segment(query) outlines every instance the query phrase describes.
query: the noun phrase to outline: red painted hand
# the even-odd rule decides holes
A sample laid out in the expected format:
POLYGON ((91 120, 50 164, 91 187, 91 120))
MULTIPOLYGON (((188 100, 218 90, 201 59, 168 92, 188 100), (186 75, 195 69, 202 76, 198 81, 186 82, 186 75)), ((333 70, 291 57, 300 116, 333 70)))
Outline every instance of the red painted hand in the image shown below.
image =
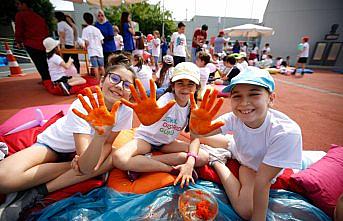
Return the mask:
POLYGON ((150 83, 150 97, 147 96, 143 85, 140 80, 136 79, 135 81, 139 91, 139 96, 133 85, 130 85, 130 89, 133 97, 136 103, 132 103, 122 98, 121 101, 124 104, 130 107, 134 110, 138 117, 141 123, 146 126, 150 125, 156 122, 162 118, 162 116, 177 102, 174 100, 170 101, 163 107, 158 107, 156 100, 156 91, 154 82, 151 78, 150 83))
POLYGON ((105 131, 109 131, 114 123, 115 125, 116 114, 121 102, 119 101, 113 104, 111 112, 108 111, 105 105, 104 98, 102 93, 99 87, 96 87, 97 98, 98 102, 97 102, 90 89, 88 88, 85 89, 86 95, 89 99, 91 104, 91 108, 85 100, 83 96, 79 94, 78 97, 84 108, 87 111, 88 115, 86 115, 75 109, 71 109, 76 115, 85 120, 95 128, 99 135, 104 134, 105 131))
POLYGON ((196 134, 201 135, 207 134, 214 130, 215 130, 224 125, 224 123, 220 121, 218 122, 212 123, 212 121, 215 116, 218 112, 224 101, 221 97, 213 108, 213 106, 218 93, 219 92, 215 90, 211 93, 210 94, 211 90, 207 89, 202 100, 200 108, 199 109, 197 105, 195 102, 193 93, 190 95, 191 103, 190 129, 192 133, 196 134))

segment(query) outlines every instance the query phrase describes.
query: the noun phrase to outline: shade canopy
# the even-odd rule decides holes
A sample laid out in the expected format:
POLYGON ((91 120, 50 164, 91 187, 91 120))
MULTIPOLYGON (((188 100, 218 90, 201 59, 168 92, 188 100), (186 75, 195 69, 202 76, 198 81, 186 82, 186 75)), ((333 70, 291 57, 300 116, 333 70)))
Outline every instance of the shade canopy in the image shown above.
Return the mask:
POLYGON ((274 30, 271 28, 257 25, 253 24, 243 24, 245 25, 241 25, 229 28, 224 29, 224 32, 228 34, 229 36, 233 37, 237 37, 241 36, 246 37, 255 37, 266 36, 270 36, 274 34, 274 30))

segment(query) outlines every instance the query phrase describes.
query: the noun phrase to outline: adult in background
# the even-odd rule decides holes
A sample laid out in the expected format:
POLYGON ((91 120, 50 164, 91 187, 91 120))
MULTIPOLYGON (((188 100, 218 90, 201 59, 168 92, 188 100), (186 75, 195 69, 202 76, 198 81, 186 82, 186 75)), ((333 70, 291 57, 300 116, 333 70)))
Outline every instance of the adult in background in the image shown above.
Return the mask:
MULTIPOLYGON (((71 49, 75 48, 74 44, 75 40, 78 41, 76 40, 78 39, 74 39, 74 33, 73 29, 67 22, 65 14, 62 12, 57 11, 56 13, 55 11, 55 16, 58 22, 57 25, 57 29, 61 46, 61 49, 71 49)), ((69 57, 72 57, 74 61, 75 68, 77 69, 77 73, 80 73, 80 65, 79 61, 78 54, 70 54, 64 53, 63 56, 63 60, 68 63, 69 57)))
POLYGON ((74 41, 74 46, 78 45, 78 38, 79 38, 78 34, 78 30, 75 22, 71 16, 66 14, 65 13, 66 19, 66 21, 69 26, 73 29, 74 41))
POLYGON ((201 29, 199 28, 196 29, 193 35, 192 44, 192 52, 191 50, 192 56, 192 62, 195 63, 196 61, 196 52, 199 51, 199 50, 205 42, 207 38, 207 33, 208 27, 205 23, 204 25, 202 25, 201 29))
POLYGON ((233 46, 233 50, 232 48, 233 53, 240 53, 240 44, 238 40, 236 40, 233 46))
POLYGON ((45 80, 50 80, 50 77, 48 69, 47 59, 44 46, 42 42, 49 34, 48 28, 45 21, 41 16, 31 10, 32 1, 28 0, 18 0, 17 3, 18 12, 15 18, 15 36, 16 46, 19 48, 25 47, 26 50, 31 58, 39 73, 43 82, 45 80))
POLYGON ((120 27, 123 38, 124 46, 124 51, 126 51, 132 53, 132 52, 135 48, 134 46, 134 42, 133 37, 135 34, 131 20, 130 13, 128 12, 122 12, 120 23, 120 27))
POLYGON ((301 77, 303 77, 304 73, 305 65, 306 67, 307 60, 309 56, 309 46, 310 48, 308 41, 309 41, 309 37, 305 36, 302 39, 302 44, 301 42, 298 46, 299 55, 298 53, 298 59, 295 65, 295 68, 293 74, 296 74, 297 69, 300 64, 302 69, 301 73, 301 77))
POLYGON ((220 54, 223 53, 225 44, 226 44, 226 41, 224 37, 224 31, 221 30, 218 35, 214 40, 214 53, 220 54))
POLYGON ((108 61, 109 54, 110 55, 116 51, 116 47, 114 39, 114 30, 111 24, 107 19, 105 16, 104 12, 100 9, 99 8, 97 15, 97 22, 95 23, 95 27, 97 27, 101 32, 103 36, 104 37, 102 46, 103 48, 104 58, 104 62, 106 68, 108 61))

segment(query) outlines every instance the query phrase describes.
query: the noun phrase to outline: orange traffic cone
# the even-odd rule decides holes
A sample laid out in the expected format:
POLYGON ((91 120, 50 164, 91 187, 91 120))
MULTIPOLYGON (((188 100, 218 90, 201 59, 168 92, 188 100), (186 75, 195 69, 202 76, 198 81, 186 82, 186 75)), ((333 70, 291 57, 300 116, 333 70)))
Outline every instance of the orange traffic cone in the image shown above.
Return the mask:
POLYGON ((10 70, 10 75, 8 76, 12 77, 23 76, 24 74, 22 72, 21 68, 20 68, 16 59, 12 53, 7 42, 5 42, 5 48, 7 53, 7 57, 8 63, 10 70))

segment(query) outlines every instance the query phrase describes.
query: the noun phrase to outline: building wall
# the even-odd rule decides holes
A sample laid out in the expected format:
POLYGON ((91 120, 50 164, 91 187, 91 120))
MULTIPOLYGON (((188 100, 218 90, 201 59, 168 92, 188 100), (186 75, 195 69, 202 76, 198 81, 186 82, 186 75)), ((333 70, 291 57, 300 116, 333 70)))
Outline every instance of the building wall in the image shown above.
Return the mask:
MULTIPOLYGON (((302 36, 306 35, 310 36, 310 57, 312 55, 316 42, 324 40, 325 34, 329 33, 333 24, 339 24, 339 27, 336 33, 340 34, 338 41, 343 41, 343 0, 337 0, 270 0, 265 11, 263 22, 264 26, 271 27, 275 30, 275 35, 270 37, 262 38, 261 47, 266 41, 271 44, 272 53, 274 57, 280 56, 282 57, 291 56, 291 63, 296 62, 297 49, 297 45, 300 41, 302 36)), ((343 48, 336 63, 336 67, 343 67, 343 48)))

